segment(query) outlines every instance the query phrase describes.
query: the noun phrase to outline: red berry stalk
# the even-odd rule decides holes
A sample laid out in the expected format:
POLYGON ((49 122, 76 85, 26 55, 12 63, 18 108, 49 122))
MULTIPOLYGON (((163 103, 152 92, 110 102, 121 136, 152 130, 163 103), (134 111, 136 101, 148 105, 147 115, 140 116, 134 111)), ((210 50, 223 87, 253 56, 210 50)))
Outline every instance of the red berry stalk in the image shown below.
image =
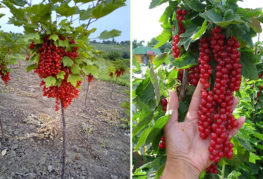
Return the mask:
POLYGON ((181 53, 179 46, 178 48, 178 44, 180 40, 180 35, 185 32, 185 29, 182 22, 184 20, 184 16, 188 13, 186 12, 188 11, 179 9, 176 12, 177 16, 176 14, 176 19, 178 20, 179 34, 177 35, 172 36, 173 44, 172 42, 173 48, 172 46, 173 54, 174 58, 178 58, 180 54, 180 51, 181 53))
POLYGON ((209 159, 216 162, 207 169, 207 172, 211 172, 216 173, 216 163, 219 162, 221 158, 226 157, 231 159, 233 155, 233 150, 232 152, 233 145, 230 141, 229 131, 239 125, 232 114, 233 96, 233 92, 239 90, 241 79, 241 70, 242 66, 240 63, 239 42, 233 37, 225 40, 225 35, 221 32, 221 28, 217 27, 212 30, 211 38, 204 37, 200 41, 200 55, 199 60, 200 66, 200 83, 204 85, 202 92, 202 98, 198 113, 200 118, 198 122, 200 137, 203 139, 210 137, 210 143, 209 150, 210 154, 209 159), (209 85, 213 83, 211 78, 212 70, 210 63, 213 59, 216 63, 214 86, 209 85))
POLYGON ((159 149, 165 149, 166 145, 165 144, 165 138, 166 137, 162 136, 159 144, 159 149))
MULTIPOLYGON (((74 47, 72 51, 66 51, 66 49, 62 47, 56 47, 53 41, 49 39, 49 35, 42 35, 43 42, 36 51, 40 56, 38 64, 38 68, 33 72, 38 74, 40 78, 55 77, 59 73, 64 72, 65 74, 64 78, 62 81, 60 86, 56 86, 46 87, 44 80, 42 80, 40 86, 43 86, 43 96, 47 96, 49 98, 56 98, 56 111, 60 110, 59 109, 59 105, 61 100, 63 100, 63 107, 66 108, 70 105, 73 99, 78 97, 79 90, 67 81, 69 75, 72 74, 70 67, 63 66, 62 62, 62 58, 66 56, 73 60, 78 57, 77 48, 78 47, 74 47)), ((33 41, 29 47, 31 50, 36 48, 36 47, 33 41)), ((81 81, 77 81, 77 87, 80 87, 81 81)))
POLYGON ((198 82, 200 78, 200 74, 199 65, 195 65, 197 66, 190 67, 188 70, 189 77, 189 81, 190 85, 195 86, 197 86, 198 82))
POLYGON ((167 110, 167 105, 168 103, 166 98, 162 98, 164 99, 161 99, 162 110, 165 111, 167 110))
POLYGON ((87 101, 88 95, 90 84, 93 80, 93 77, 95 77, 91 74, 89 74, 88 77, 88 85, 86 93, 85 102, 85 106, 87 110, 87 101))
POLYGON ((0 74, 1 78, 4 82, 7 87, 8 84, 9 79, 10 81, 10 72, 7 71, 7 67, 4 62, 0 65, 0 74))

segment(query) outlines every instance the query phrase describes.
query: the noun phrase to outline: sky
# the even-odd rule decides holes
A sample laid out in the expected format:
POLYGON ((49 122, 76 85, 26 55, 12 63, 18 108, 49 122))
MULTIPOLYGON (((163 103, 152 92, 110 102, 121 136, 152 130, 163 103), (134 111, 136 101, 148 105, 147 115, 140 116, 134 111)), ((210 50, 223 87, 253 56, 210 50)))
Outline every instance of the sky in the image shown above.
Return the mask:
MULTIPOLYGON (((122 7, 103 17, 90 25, 89 29, 96 27, 97 31, 90 36, 90 38, 95 39, 97 38, 102 31, 116 29, 122 31, 121 36, 115 38, 116 41, 123 41, 130 40, 130 0, 126 0, 126 6, 122 7)), ((6 32, 13 32, 22 33, 23 31, 23 27, 18 27, 11 24, 8 24, 8 19, 13 16, 12 15, 9 10, 8 8, 2 8, 1 10, 0 8, 1 13, 7 14, 5 16, 1 18, 0 22, 1 30, 5 31, 6 32)), ((32 2, 38 3, 41 1, 39 0, 35 0, 32 2)), ((75 21, 75 24, 78 24, 78 21, 75 21)))
MULTIPOLYGON (((162 29, 160 25, 159 20, 165 9, 168 5, 168 3, 165 3, 160 6, 156 7, 157 8, 149 9, 150 2, 153 0, 132 0, 131 3, 131 11, 132 15, 131 22, 131 36, 134 41, 135 39, 138 41, 144 40, 146 42, 150 41, 153 38, 158 36, 162 31, 162 29)), ((243 0, 243 2, 239 2, 240 7, 255 8, 263 8, 263 3, 259 3, 259 0, 243 0)), ((261 34, 261 38, 259 39, 263 40, 263 34, 261 34)), ((256 40, 257 38, 253 39, 256 40)))

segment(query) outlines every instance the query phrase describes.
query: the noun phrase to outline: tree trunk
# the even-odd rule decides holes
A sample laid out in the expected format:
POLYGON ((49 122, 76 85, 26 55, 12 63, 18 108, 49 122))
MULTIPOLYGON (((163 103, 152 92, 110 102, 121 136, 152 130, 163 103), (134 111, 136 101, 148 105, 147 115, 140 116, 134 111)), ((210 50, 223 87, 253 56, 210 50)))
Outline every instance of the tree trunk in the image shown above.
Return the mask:
POLYGON ((66 123, 64 114, 63 101, 62 99, 61 101, 61 108, 62 116, 63 132, 63 141, 62 156, 62 168, 61 179, 64 179, 65 177, 65 164, 66 160, 65 162, 66 156, 66 123))
POLYGON ((87 91, 86 92, 85 103, 85 107, 87 110, 87 99, 89 90, 90 82, 88 82, 87 91))

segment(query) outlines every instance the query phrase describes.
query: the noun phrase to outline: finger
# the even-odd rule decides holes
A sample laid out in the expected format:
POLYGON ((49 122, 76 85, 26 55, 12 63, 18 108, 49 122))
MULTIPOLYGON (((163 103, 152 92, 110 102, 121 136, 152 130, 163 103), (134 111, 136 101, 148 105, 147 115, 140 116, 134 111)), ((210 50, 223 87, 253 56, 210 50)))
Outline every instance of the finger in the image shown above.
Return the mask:
POLYGON ((235 111, 234 110, 239 101, 238 98, 234 97, 233 102, 233 104, 231 108, 231 111, 235 111))
POLYGON ((237 132, 238 132, 243 125, 245 121, 245 117, 241 117, 237 120, 238 126, 237 127, 231 130, 229 135, 231 139, 237 132))
POLYGON ((194 119, 194 120, 198 118, 198 112, 201 101, 201 91, 203 87, 203 85, 199 82, 201 81, 199 81, 197 86, 192 97, 191 102, 189 106, 188 112, 187 114, 187 118, 186 116, 185 121, 194 119))
POLYGON ((170 98, 169 97, 168 109, 171 111, 168 111, 172 114, 171 115, 169 122, 170 121, 178 122, 178 111, 179 103, 177 93, 176 95, 175 91, 171 91, 169 92, 170 98))

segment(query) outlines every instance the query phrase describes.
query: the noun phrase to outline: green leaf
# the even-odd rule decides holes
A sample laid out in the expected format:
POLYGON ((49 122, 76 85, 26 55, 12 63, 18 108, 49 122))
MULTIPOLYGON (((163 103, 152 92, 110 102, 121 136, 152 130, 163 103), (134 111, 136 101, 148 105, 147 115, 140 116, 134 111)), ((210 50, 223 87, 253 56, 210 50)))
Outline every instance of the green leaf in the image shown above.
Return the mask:
POLYGON ((118 8, 124 6, 125 6, 125 4, 123 0, 115 0, 114 2, 104 3, 101 4, 96 7, 92 10, 92 14, 93 18, 96 18, 97 19, 107 15, 108 14, 112 12, 118 8))
POLYGON ((147 128, 149 129, 146 129, 142 132, 140 136, 139 141, 138 141, 136 146, 135 149, 136 150, 140 149, 140 148, 145 142, 147 138, 147 137, 149 134, 151 130, 151 128, 147 128))
POLYGON ((56 74, 57 79, 62 79, 63 81, 65 73, 66 72, 62 71, 56 74))
POLYGON ((71 67, 71 70, 72 74, 80 74, 80 70, 78 65, 75 65, 71 67))
MULTIPOLYGON (((162 134, 162 130, 165 125, 169 119, 170 117, 170 115, 165 115, 167 116, 162 116, 161 118, 157 119, 157 120, 154 125, 154 126, 151 127, 151 131, 146 140, 146 144, 147 143, 153 142, 158 140, 157 137, 158 136, 159 136, 161 132, 162 134)), ((159 144, 159 141, 158 142, 159 144)))
POLYGON ((58 37, 58 35, 54 34, 53 33, 50 37, 50 39, 54 40, 52 41, 57 41, 58 37))
POLYGON ((89 65, 82 67, 83 72, 87 75, 91 74, 96 77, 98 77, 98 68, 96 66, 92 65, 89 65))
POLYGON ((58 43, 59 41, 59 46, 63 47, 67 47, 65 48, 69 47, 69 43, 68 39, 64 40, 59 40, 58 43))
POLYGON ((168 1, 169 0, 152 0, 149 7, 151 9, 160 5, 168 1))
POLYGON ((160 89, 158 79, 156 73, 155 74, 153 67, 153 65, 150 61, 150 72, 149 74, 152 85, 153 83, 155 95, 156 106, 158 106, 160 101, 160 89))
POLYGON ((153 113, 151 111, 149 114, 148 112, 148 116, 147 114, 143 119, 140 119, 140 121, 133 129, 133 134, 132 132, 133 137, 136 135, 143 129, 147 126, 148 126, 148 124, 152 121, 153 117, 153 113))
POLYGON ((8 0, 9 2, 15 5, 20 6, 22 7, 26 5, 28 3, 24 0, 8 0))
POLYGON ((200 38, 205 32, 207 28, 207 21, 205 20, 202 25, 201 28, 199 28, 198 32, 193 35, 192 39, 195 40, 200 38))
POLYGON ((255 32, 260 33, 262 32, 262 30, 260 22, 257 18, 253 17, 252 18, 251 16, 249 25, 255 32))
POLYGON ((257 56, 255 56, 252 50, 247 49, 243 49, 241 50, 240 61, 242 65, 242 75, 246 78, 250 79, 251 80, 257 80, 258 78, 258 74, 256 66, 255 62, 256 64, 257 60, 257 56))
POLYGON ((52 6, 51 4, 47 4, 39 3, 41 4, 36 4, 30 7, 27 7, 26 9, 27 13, 31 15, 30 19, 32 22, 32 23, 36 24, 41 23, 46 24, 48 20, 52 19, 51 18, 52 6))
POLYGON ((90 7, 89 9, 81 11, 80 16, 80 20, 84 20, 88 19, 92 17, 92 10, 90 7))
POLYGON ((154 58, 153 63, 155 66, 155 68, 159 67, 161 64, 165 63, 169 63, 169 58, 167 57, 169 57, 168 53, 163 53, 159 55, 158 55, 154 58))
POLYGON ((261 157, 251 152, 249 152, 249 162, 255 164, 256 164, 256 160, 261 160, 261 157))
POLYGON ((60 7, 58 7, 55 9, 57 13, 63 16, 64 16, 68 17, 73 15, 76 14, 77 10, 77 7, 69 7, 68 4, 61 4, 60 7))
POLYGON ((0 18, 6 15, 4 14, 0 14, 0 18))
POLYGON ((200 2, 200 0, 193 0, 195 1, 191 0, 184 0, 184 1, 188 7, 194 10, 194 11, 201 12, 205 9, 205 5, 200 2))
POLYGON ((168 6, 165 10, 161 17, 160 18, 159 22, 164 23, 162 24, 167 24, 170 17, 173 13, 174 12, 174 8, 172 6, 168 6))
POLYGON ((171 31, 170 29, 163 29, 162 33, 158 36, 156 38, 157 41, 160 41, 155 45, 154 49, 158 48, 165 44, 166 42, 170 40, 171 36, 172 36, 171 31))
POLYGON ((36 64, 32 64, 28 66, 27 67, 26 69, 28 73, 30 71, 37 68, 39 66, 36 64))
POLYGON ((148 78, 144 80, 138 85, 138 87, 136 89, 136 93, 137 97, 140 101, 146 105, 147 105, 152 109, 156 108, 155 107, 156 101, 155 103, 155 98, 154 87, 149 78, 148 78))
POLYGON ((80 75, 74 75, 70 74, 68 77, 67 81, 70 82, 75 88, 77 86, 77 82, 80 81, 82 81, 82 79, 80 75))
POLYGON ((39 41, 40 39, 40 35, 37 33, 28 33, 30 34, 25 34, 23 38, 24 41, 29 41, 30 40, 35 41, 39 41))
POLYGON ((222 19, 223 19, 221 14, 214 9, 211 9, 204 12, 205 13, 200 13, 199 15, 206 20, 210 22, 212 22, 216 24, 222 21, 222 19))
POLYGON ((186 53, 180 57, 176 58, 174 62, 173 61, 173 65, 177 67, 179 69, 186 69, 196 64, 197 64, 197 58, 195 58, 195 56, 191 53, 188 52, 186 53))
POLYGON ((51 76, 48 77, 44 79, 46 87, 55 86, 56 84, 56 78, 51 76))
POLYGON ((105 39, 103 40, 107 39, 117 37, 121 35, 121 31, 114 29, 110 31, 108 31, 106 30, 101 33, 99 37, 101 39, 105 39))
POLYGON ((65 56, 62 58, 62 62, 64 66, 72 67, 71 66, 73 65, 73 61, 67 56, 65 56))

